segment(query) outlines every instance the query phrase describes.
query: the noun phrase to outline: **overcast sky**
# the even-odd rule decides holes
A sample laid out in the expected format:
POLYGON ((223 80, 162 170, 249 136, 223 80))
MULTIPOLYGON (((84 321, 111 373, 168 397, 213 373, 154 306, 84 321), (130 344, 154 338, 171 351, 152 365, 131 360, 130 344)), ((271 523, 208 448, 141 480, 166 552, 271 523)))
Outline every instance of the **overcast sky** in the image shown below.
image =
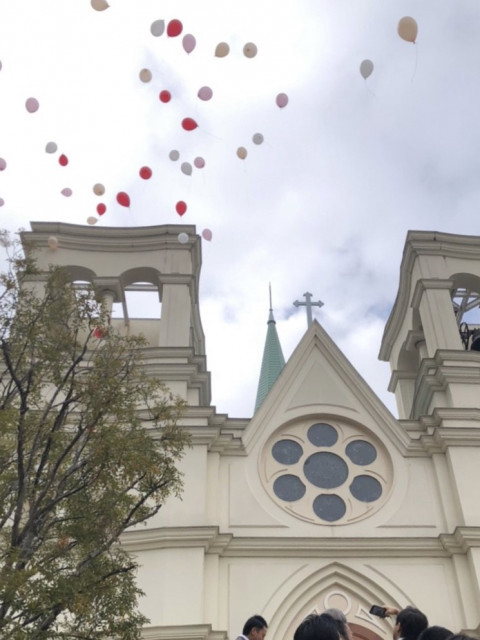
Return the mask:
POLYGON ((395 412, 393 395, 387 392, 390 366, 377 360, 383 328, 395 298, 403 246, 408 228, 480 235, 480 5, 478 0, 177 0, 109 0, 109 9, 96 12, 88 0, 0 0, 0 156, 8 164, 0 173, 1 225, 15 230, 35 219, 85 224, 101 201, 108 207, 96 226, 129 226, 186 223, 212 231, 212 241, 203 241, 201 308, 215 406, 232 417, 249 417, 253 411, 268 318, 268 285, 271 281, 277 330, 287 359, 306 331, 306 313, 291 304, 308 292, 325 303, 314 315, 384 402, 395 412), (151 26, 156 20, 180 20, 184 29, 178 37, 152 36, 151 26), (399 38, 396 25, 403 16, 412 16, 419 26, 416 45, 399 38), (202 156, 206 165, 186 176, 180 165, 202 156), (358 69, 365 58, 373 61, 374 71, 366 81, 358 69), (188 55, 181 42, 186 33, 195 36, 196 47, 188 55), (129 194, 130 208, 121 207, 114 198, 120 190, 129 194), (222 58, 213 55, 219 42, 228 42, 230 53, 222 58), (180 126, 184 117, 194 118, 199 128, 187 132, 180 126), (258 55, 247 59, 242 50, 247 42, 256 44, 258 55), (200 101, 197 90, 206 86, 214 92, 211 100, 200 101), (30 114, 24 105, 29 96, 38 100, 39 110, 30 114), (137 174, 143 165, 152 168, 152 178, 144 181, 137 174), (288 95, 288 106, 279 109, 275 99, 280 92, 288 95), (181 219, 174 208, 181 199, 188 210, 181 219), (99 198, 92 189, 97 182, 105 185, 105 194, 99 198), (151 82, 139 80, 142 68, 151 71, 151 82), (173 97, 167 104, 158 99, 164 89, 173 97), (55 141, 57 152, 45 153, 46 143, 55 141), (253 144, 253 134, 262 133, 264 144, 253 144), (248 151, 245 160, 236 155, 240 145, 248 151), (58 164, 60 153, 69 158, 66 167, 58 164), (176 163, 168 157, 173 149, 181 155, 176 163))

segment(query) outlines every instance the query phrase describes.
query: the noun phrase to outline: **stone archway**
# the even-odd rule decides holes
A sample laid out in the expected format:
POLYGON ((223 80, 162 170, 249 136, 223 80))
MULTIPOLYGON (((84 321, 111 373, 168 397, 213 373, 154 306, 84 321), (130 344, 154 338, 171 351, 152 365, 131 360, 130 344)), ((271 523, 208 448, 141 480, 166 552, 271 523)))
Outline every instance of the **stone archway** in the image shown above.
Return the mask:
POLYGON ((272 603, 275 607, 275 611, 266 615, 270 620, 270 630, 277 640, 291 640, 298 625, 310 613, 321 613, 330 608, 336 608, 344 613, 350 626, 354 632, 355 640, 391 640, 393 627, 391 619, 374 617, 369 611, 373 602, 388 602, 397 607, 397 594, 388 592, 368 576, 366 571, 361 573, 350 567, 335 562, 297 582, 286 596, 272 603))

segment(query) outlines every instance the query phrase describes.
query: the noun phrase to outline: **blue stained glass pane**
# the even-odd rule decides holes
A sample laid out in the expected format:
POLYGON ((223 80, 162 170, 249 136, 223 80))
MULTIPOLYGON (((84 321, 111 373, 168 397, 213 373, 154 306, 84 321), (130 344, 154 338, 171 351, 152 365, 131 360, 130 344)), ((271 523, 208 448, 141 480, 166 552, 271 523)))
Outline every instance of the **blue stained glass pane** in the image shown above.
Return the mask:
POLYGON ((349 443, 346 447, 345 452, 349 459, 355 464, 364 466, 372 463, 377 458, 377 451, 373 445, 363 440, 356 440, 349 443))
POLYGON ((289 474, 285 474, 277 478, 274 483, 273 488, 275 495, 282 500, 290 502, 296 501, 302 498, 305 494, 306 488, 302 481, 297 476, 289 474))
POLYGON ((338 433, 334 427, 325 423, 318 423, 311 426, 308 430, 307 435, 310 442, 316 446, 320 447, 331 446, 337 442, 338 438, 338 433))
POLYGON ((344 483, 348 476, 348 465, 338 456, 329 452, 317 452, 308 457, 303 466, 305 475, 310 482, 317 487, 326 489, 338 487, 344 483))
POLYGON ((365 475, 361 475, 354 478, 349 488, 353 496, 357 499, 363 502, 372 502, 377 500, 382 494, 382 487, 379 481, 370 476, 365 475))
POLYGON ((346 507, 345 503, 338 495, 332 494, 321 494, 315 498, 312 506, 315 514, 321 519, 330 522, 334 522, 342 518, 346 512, 346 507))
POLYGON ((272 457, 278 462, 282 464, 295 464, 299 460, 303 453, 303 450, 300 444, 292 440, 284 439, 275 443, 272 448, 272 457))

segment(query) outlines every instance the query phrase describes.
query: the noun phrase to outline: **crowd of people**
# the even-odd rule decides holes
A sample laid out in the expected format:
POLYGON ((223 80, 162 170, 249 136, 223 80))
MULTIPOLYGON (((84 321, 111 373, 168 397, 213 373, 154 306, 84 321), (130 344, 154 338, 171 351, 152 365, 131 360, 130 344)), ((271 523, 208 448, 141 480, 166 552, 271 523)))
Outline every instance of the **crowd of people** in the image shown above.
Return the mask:
MULTIPOLYGON (((395 618, 395 623, 392 636, 394 640, 476 640, 475 638, 457 633, 438 625, 429 626, 427 616, 418 609, 410 606, 400 610, 393 607, 377 607, 380 617, 395 618)), ((301 622, 294 633, 293 640, 354 640, 354 636, 344 613, 338 609, 328 609, 320 614, 310 614, 301 622)), ((244 625, 242 633, 236 640, 264 640, 267 633, 268 625, 265 619, 258 614, 249 618, 244 625)))

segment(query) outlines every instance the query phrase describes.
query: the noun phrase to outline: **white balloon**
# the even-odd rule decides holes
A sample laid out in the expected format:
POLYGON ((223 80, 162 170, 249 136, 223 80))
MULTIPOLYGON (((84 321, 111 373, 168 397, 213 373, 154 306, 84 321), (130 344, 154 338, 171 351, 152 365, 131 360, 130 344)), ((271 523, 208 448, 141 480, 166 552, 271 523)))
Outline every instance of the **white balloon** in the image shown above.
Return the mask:
POLYGON ((52 251, 55 251, 58 247, 58 241, 57 237, 53 236, 50 236, 48 239, 47 243, 49 247, 52 251))
POLYGON ((87 218, 87 222, 89 225, 93 225, 97 223, 98 222, 98 218, 91 216, 87 218))
POLYGON ((181 164, 181 171, 186 175, 191 175, 192 173, 192 167, 190 163, 186 162, 185 162, 181 164))
POLYGON ((105 189, 104 185, 100 183, 96 183, 93 187, 93 192, 97 195, 102 195, 105 193, 105 189))
POLYGON ((175 161, 179 160, 180 154, 177 150, 171 150, 169 154, 169 156, 170 160, 175 161))
POLYGON ((52 142, 48 142, 45 148, 46 152, 49 153, 55 153, 57 150, 57 145, 55 142, 51 141, 52 142))
POLYGON ((411 16, 406 16, 401 19, 398 24, 397 31, 400 37, 406 41, 411 43, 415 43, 418 31, 418 26, 415 20, 411 16))
POLYGON ((243 49, 243 51, 244 55, 248 58, 252 58, 256 56, 257 52, 257 48, 255 44, 250 42, 246 43, 243 49))
POLYGON ((215 52, 215 56, 218 57, 223 57, 227 56, 230 50, 229 45, 224 42, 220 42, 216 47, 215 52))
POLYGON ((184 232, 182 232, 178 235, 178 239, 179 243, 184 244, 188 242, 189 238, 188 234, 184 232))
POLYGON ((165 23, 164 20, 155 20, 151 25, 150 29, 153 36, 158 37, 162 35, 164 31, 165 27, 165 23))
POLYGON ((91 7, 97 11, 102 11, 108 8, 109 7, 108 3, 104 0, 91 0, 91 7))
POLYGON ((260 133, 255 133, 252 138, 252 140, 255 144, 259 145, 263 143, 264 139, 263 135, 260 133))
POLYGON ((367 59, 361 62, 360 67, 360 72, 362 76, 365 80, 372 74, 374 67, 373 63, 371 60, 367 59))
POLYGON ((139 76, 140 80, 145 83, 146 83, 150 82, 152 78, 152 74, 150 70, 146 68, 145 68, 140 71, 139 76))

